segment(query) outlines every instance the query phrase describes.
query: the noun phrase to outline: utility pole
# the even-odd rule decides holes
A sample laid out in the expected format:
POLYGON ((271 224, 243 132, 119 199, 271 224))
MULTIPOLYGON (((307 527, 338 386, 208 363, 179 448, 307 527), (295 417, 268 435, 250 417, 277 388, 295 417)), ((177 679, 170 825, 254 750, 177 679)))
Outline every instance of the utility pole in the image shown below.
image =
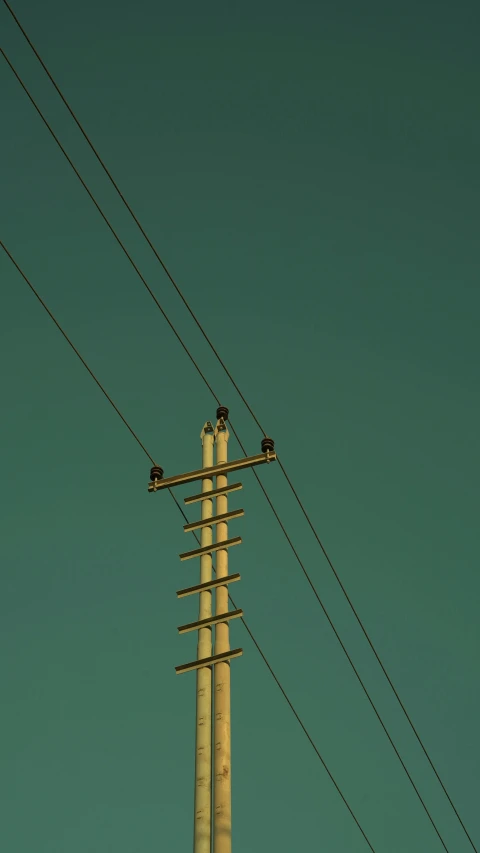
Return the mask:
MULTIPOLYGON (((230 662, 226 660, 219 663, 214 667, 214 804, 213 831, 213 853, 231 853, 232 846, 231 835, 231 704, 230 681, 230 662)), ((229 434, 225 422, 229 411, 220 406, 217 412, 218 419, 215 432, 217 466, 227 462, 229 434)), ((215 625, 215 654, 221 655, 230 651, 228 620, 215 625)), ((216 616, 228 613, 229 607, 227 584, 216 588, 216 616)), ((222 549, 217 552, 216 561, 216 574, 217 580, 228 576, 228 549, 222 549)), ((228 511, 228 492, 216 498, 216 515, 226 515, 228 511)), ((221 521, 216 526, 216 543, 228 540, 228 521, 221 521)), ((217 477, 217 487, 227 487, 227 476, 220 473, 217 477)))
POLYGON ((244 515, 244 509, 228 511, 228 495, 243 488, 241 483, 228 484, 228 473, 275 461, 274 441, 269 438, 262 439, 262 454, 228 462, 227 450, 229 434, 227 429, 228 409, 219 405, 215 431, 211 422, 206 423, 201 433, 203 468, 164 479, 164 470, 156 465, 151 468, 148 492, 155 492, 202 480, 202 491, 183 500, 188 505, 201 502, 201 519, 184 525, 184 532, 200 531, 200 548, 179 555, 182 561, 200 557, 200 583, 177 591, 178 598, 199 594, 199 621, 178 626, 179 634, 198 631, 197 660, 175 667, 177 674, 197 670, 196 710, 194 821, 194 853, 212 853, 212 823, 213 827, 213 853, 232 853, 231 814, 231 771, 230 660, 243 654, 242 648, 229 649, 229 620, 243 617, 243 609, 228 611, 228 585, 240 580, 240 573, 228 574, 228 549, 241 543, 241 537, 228 538, 228 522, 244 515), (212 629, 215 625, 215 647, 212 656, 212 629), (212 554, 216 554, 216 569, 212 565, 212 554), (212 605, 212 594, 216 595, 214 615, 212 605), (216 446, 216 464, 213 463, 214 442, 216 446), (216 503, 216 512, 213 516, 213 499, 216 503), (212 686, 213 690, 213 727, 212 722, 212 686), (212 727, 214 746, 212 762, 212 727), (213 526, 217 530, 213 542, 213 526), (212 781, 212 764, 215 776, 212 781), (212 798, 214 806, 212 821, 212 798))
MULTIPOLYGON (((195 751, 194 827, 194 853, 211 853, 211 746, 212 724, 212 671, 210 667, 201 667, 197 672, 195 751)), ((202 468, 209 468, 213 466, 214 446, 214 431, 211 423, 207 421, 201 433, 202 447, 202 468)), ((212 626, 208 625, 198 629, 197 659, 207 658, 212 655, 212 626)), ((199 593, 199 621, 208 620, 212 615, 212 590, 208 588, 199 593)), ((200 582, 208 584, 212 579, 212 553, 203 553, 200 558, 200 582)), ((213 514, 213 500, 209 498, 201 501, 201 521, 209 520, 213 514)), ((203 549, 212 544, 212 526, 201 526, 201 545, 203 549)), ((202 493, 211 492, 213 488, 213 478, 205 478, 202 482, 202 493)))

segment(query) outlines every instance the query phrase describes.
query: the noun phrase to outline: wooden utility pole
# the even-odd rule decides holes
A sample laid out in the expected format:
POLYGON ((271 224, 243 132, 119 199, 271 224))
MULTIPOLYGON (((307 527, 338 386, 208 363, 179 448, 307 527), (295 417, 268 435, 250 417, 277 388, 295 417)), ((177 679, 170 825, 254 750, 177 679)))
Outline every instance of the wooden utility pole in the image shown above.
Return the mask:
POLYGON ((206 423, 201 433, 203 468, 165 479, 162 467, 153 466, 148 491, 155 492, 202 480, 202 492, 184 499, 185 505, 201 502, 201 519, 184 525, 184 532, 200 531, 200 548, 179 554, 182 561, 200 557, 200 583, 177 591, 178 598, 199 594, 199 621, 178 626, 179 634, 198 631, 197 659, 175 668, 177 673, 197 670, 196 711, 194 819, 194 836, 193 853, 213 853, 221 853, 232 853, 231 774, 230 660, 243 654, 242 648, 229 649, 229 621, 243 616, 242 609, 229 611, 228 585, 241 579, 239 574, 228 574, 228 549, 242 542, 241 537, 228 538, 228 522, 244 515, 243 509, 228 511, 228 494, 243 488, 241 483, 228 484, 228 473, 275 461, 274 442, 269 438, 262 439, 262 454, 228 462, 227 457, 228 431, 227 427, 228 409, 219 405, 215 431, 211 422, 206 423), (215 625, 215 647, 212 656, 212 629, 215 625), (216 554, 216 570, 212 566, 212 554, 216 554), (215 613, 212 607, 212 594, 215 590, 215 613), (214 442, 216 446, 216 464, 213 463, 214 442), (217 505, 213 516, 213 500, 217 505), (212 757, 212 728, 214 745, 212 757), (215 542, 212 534, 215 526, 215 542))

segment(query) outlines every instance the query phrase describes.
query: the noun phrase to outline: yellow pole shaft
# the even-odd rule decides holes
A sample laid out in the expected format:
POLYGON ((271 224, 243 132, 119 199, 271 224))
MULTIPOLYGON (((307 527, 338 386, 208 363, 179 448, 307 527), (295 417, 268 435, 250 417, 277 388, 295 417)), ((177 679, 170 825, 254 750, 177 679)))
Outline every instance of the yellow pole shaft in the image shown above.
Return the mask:
MULTIPOLYGON (((211 853, 211 827, 212 753, 212 671, 210 667, 203 667, 197 670, 196 679, 196 720, 195 765, 194 820, 194 853, 211 853)), ((214 441, 213 426, 206 424, 201 434, 202 444, 202 467, 207 468, 213 466, 213 451, 214 441)), ((212 627, 205 627, 198 630, 197 659, 212 656, 212 627)), ((212 617, 212 594, 210 590, 199 593, 199 620, 212 617)), ((200 583, 212 581, 212 557, 210 553, 200 557, 200 583)), ((201 503, 201 520, 211 518, 213 514, 213 499, 204 499, 201 503)), ((212 545, 212 527, 208 526, 201 529, 201 546, 212 545)), ((203 479, 202 484, 202 493, 213 489, 213 479, 203 479)))
MULTIPOLYGON (((230 686, 230 665, 227 661, 214 665, 214 803, 213 826, 213 853, 231 853, 232 846, 231 837, 231 709, 230 686)), ((228 432, 222 420, 217 423, 216 438, 216 464, 227 462, 227 452, 228 432)), ((215 655, 230 650, 228 622, 216 624, 215 633, 215 655)), ((216 588, 216 615, 228 612, 228 585, 216 588)), ((216 557, 216 577, 220 578, 228 575, 228 549, 218 550, 216 557)), ((216 514, 222 514, 228 511, 228 496, 224 495, 216 498, 216 514)), ((222 541, 228 538, 228 524, 223 522, 216 525, 216 541, 222 541)), ((217 475, 216 488, 227 486, 227 475, 217 475)))

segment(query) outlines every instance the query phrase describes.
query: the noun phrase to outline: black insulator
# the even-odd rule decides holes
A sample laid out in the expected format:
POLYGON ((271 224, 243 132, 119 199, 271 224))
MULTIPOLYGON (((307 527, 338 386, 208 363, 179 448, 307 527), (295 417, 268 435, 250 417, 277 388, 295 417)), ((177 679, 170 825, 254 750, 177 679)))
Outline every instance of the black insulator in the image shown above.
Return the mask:
POLYGON ((163 475, 164 473, 163 469, 159 466, 153 466, 151 469, 150 473, 150 477, 151 481, 155 481, 163 479, 163 475))
POLYGON ((263 438, 261 444, 262 452, 265 453, 268 451, 274 451, 274 440, 268 437, 264 437, 266 438, 263 438))
POLYGON ((228 420, 229 412, 228 408, 224 406, 219 406, 217 409, 217 419, 222 419, 226 422, 228 420))

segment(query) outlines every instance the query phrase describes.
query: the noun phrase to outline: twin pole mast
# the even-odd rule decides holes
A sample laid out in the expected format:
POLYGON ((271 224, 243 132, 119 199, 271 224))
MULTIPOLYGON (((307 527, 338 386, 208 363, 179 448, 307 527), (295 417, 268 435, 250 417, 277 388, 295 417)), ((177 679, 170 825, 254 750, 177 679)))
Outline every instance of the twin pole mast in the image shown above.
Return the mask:
POLYGON ((239 573, 229 575, 228 549, 241 543, 241 537, 228 538, 228 522, 245 514, 243 509, 228 511, 228 495, 243 488, 241 483, 228 484, 228 473, 275 461, 274 442, 269 438, 262 439, 262 454, 228 462, 228 408, 218 406, 216 427, 206 421, 200 436, 202 443, 202 469, 164 479, 162 467, 153 466, 148 491, 153 492, 201 480, 202 484, 200 493, 184 499, 185 504, 201 503, 201 519, 183 526, 186 533, 200 530, 200 548, 180 554, 181 561, 200 558, 200 583, 177 591, 178 598, 199 594, 199 621, 179 626, 179 634, 198 631, 197 660, 176 667, 177 674, 196 670, 196 707, 194 829, 193 853, 232 853, 231 758, 231 714, 230 661, 244 653, 240 648, 230 649, 229 621, 243 616, 243 610, 229 611, 228 584, 241 580, 239 573), (213 568, 212 555, 217 563, 213 568), (212 629, 215 633, 212 643, 212 629))

